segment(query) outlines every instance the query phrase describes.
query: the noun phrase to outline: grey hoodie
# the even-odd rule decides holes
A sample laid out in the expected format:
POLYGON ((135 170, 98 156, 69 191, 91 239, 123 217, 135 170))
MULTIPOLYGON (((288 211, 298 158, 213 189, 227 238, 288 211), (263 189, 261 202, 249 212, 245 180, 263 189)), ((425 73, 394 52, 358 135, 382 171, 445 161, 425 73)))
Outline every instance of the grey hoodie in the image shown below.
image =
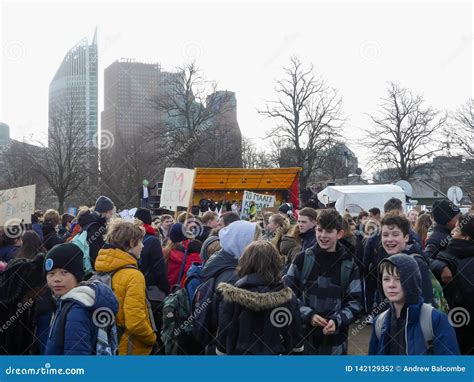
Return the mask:
POLYGON ((242 255, 245 249, 253 240, 255 235, 256 229, 256 224, 245 221, 235 221, 228 226, 223 228, 219 232, 219 236, 220 242, 222 249, 233 256, 234 258, 239 259, 242 255))

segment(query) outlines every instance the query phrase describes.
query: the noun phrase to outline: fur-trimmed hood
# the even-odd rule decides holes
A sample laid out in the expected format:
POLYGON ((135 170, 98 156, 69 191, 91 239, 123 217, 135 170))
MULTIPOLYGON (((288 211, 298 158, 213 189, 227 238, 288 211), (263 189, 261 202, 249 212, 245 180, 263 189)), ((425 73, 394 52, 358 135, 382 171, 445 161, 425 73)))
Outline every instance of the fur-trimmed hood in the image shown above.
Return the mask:
POLYGON ((220 283, 217 289, 223 296, 224 301, 236 303, 254 311, 262 311, 275 308, 291 301, 292 297, 292 291, 289 287, 285 287, 279 290, 268 292, 258 292, 240 288, 227 283, 220 283))

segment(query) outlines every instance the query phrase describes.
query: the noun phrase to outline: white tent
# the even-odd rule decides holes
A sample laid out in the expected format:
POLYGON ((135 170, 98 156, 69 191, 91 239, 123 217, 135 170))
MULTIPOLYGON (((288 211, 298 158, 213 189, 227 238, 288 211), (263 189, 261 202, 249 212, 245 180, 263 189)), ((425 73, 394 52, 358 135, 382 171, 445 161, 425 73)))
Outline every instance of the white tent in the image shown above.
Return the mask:
POLYGON ((356 215, 362 210, 368 211, 371 208, 376 207, 380 209, 383 214, 384 203, 393 197, 401 200, 405 210, 405 193, 400 186, 389 184, 381 185, 360 185, 338 186, 329 186, 317 194, 319 201, 325 205, 336 202, 335 207, 338 212, 342 214, 347 209, 352 215, 356 215))

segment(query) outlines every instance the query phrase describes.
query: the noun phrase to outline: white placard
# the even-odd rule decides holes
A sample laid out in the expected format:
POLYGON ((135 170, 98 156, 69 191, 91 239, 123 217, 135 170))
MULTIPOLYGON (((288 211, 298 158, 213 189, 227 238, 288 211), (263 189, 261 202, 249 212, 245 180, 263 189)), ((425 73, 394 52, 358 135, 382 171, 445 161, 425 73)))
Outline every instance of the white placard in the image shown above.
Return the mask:
POLYGON ((263 208, 267 208, 275 206, 276 196, 274 195, 259 194, 254 192, 248 191, 244 191, 243 196, 241 212, 241 218, 248 218, 249 216, 250 202, 253 201, 255 202, 257 208, 257 212, 261 211, 263 208))
POLYGON ((22 222, 26 224, 31 224, 31 216, 35 210, 35 195, 36 185, 31 185, 22 187, 4 190, 0 190, 0 226, 14 224, 18 224, 22 222))
POLYGON ((160 202, 160 207, 172 211, 176 211, 178 207, 188 207, 190 203, 193 194, 194 170, 181 168, 166 168, 164 178, 160 202))

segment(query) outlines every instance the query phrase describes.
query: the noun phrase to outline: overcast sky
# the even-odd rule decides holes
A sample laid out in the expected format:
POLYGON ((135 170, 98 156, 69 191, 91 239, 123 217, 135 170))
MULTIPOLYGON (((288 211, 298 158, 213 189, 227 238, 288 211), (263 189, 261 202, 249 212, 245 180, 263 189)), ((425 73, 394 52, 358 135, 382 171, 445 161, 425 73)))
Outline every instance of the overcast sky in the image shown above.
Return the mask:
POLYGON ((274 84, 292 54, 298 55, 304 62, 313 63, 317 73, 342 94, 347 121, 345 131, 349 146, 359 157, 364 168, 366 156, 363 149, 353 144, 360 136, 360 129, 368 125, 367 113, 374 113, 386 91, 388 81, 397 81, 415 92, 423 94, 429 103, 440 109, 455 109, 472 97, 473 8, 471 3, 323 3, 315 2, 297 3, 158 3, 128 3, 124 2, 94 3, 2 2, 1 31, 2 50, 0 120, 10 125, 12 137, 18 139, 31 134, 43 141, 47 134, 48 86, 67 51, 83 37, 92 38, 94 27, 98 25, 99 59, 99 111, 103 111, 103 70, 115 60, 121 58, 134 58, 140 61, 160 63, 167 71, 191 59, 196 59, 206 78, 218 82, 219 88, 236 92, 239 124, 244 135, 253 138, 263 137, 265 131, 276 122, 265 119, 257 113, 274 95, 274 84))

